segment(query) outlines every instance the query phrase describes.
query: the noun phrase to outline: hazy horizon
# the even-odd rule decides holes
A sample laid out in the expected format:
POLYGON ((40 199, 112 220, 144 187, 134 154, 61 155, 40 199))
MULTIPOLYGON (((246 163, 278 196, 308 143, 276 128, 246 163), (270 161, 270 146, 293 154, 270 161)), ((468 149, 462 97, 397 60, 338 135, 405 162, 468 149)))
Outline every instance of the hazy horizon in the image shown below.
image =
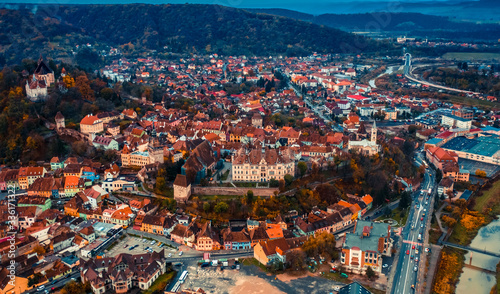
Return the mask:
MULTIPOLYGON (((111 4, 131 4, 135 3, 154 4, 213 4, 245 9, 288 9, 311 14, 334 13, 345 13, 352 10, 352 13, 360 12, 379 11, 390 11, 396 6, 403 4, 430 2, 438 3, 449 2, 458 3, 466 0, 388 0, 384 1, 376 0, 353 0, 349 1, 345 0, 315 0, 312 2, 306 2, 303 0, 276 0, 272 1, 258 0, 193 0, 188 1, 178 0, 170 0, 166 1, 158 0, 77 0, 12 0, 0 6, 6 7, 10 4, 111 4)), ((471 0, 475 2, 480 0, 471 0)))

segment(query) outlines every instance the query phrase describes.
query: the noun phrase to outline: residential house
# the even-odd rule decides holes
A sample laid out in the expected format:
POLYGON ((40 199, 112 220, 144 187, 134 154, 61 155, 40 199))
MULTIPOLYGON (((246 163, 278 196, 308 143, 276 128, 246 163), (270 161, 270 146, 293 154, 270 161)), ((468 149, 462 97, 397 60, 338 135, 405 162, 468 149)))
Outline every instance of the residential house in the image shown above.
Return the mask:
POLYGON ((86 116, 80 121, 80 132, 84 134, 99 133, 104 131, 104 126, 103 121, 96 116, 97 115, 90 115, 90 114, 86 116))
POLYGON ((262 265, 268 266, 276 262, 286 264, 286 254, 289 252, 290 248, 287 242, 283 237, 278 239, 261 241, 254 247, 254 258, 258 260, 262 265))
POLYGON ((20 189, 26 190, 36 179, 43 177, 47 171, 44 167, 23 167, 19 169, 18 178, 19 185, 20 189))
POLYGON ((96 258, 92 258, 86 261, 82 259, 80 261, 80 275, 83 283, 89 282, 93 293, 95 294, 114 293, 130 293, 135 287, 145 291, 150 288, 157 278, 166 272, 167 269, 164 249, 159 252, 146 253, 134 255, 123 253, 115 257, 96 258))

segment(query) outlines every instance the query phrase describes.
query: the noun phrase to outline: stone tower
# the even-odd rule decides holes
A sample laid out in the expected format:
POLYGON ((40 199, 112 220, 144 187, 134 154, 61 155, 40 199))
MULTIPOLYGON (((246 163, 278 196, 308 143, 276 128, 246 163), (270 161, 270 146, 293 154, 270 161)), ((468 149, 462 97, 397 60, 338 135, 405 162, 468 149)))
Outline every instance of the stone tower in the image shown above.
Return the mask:
POLYGON ((55 117, 56 126, 56 130, 58 130, 64 128, 65 128, 65 119, 61 112, 58 112, 55 117))
POLYGON ((377 137, 377 133, 376 122, 374 121, 371 131, 371 142, 372 142, 376 143, 377 137))

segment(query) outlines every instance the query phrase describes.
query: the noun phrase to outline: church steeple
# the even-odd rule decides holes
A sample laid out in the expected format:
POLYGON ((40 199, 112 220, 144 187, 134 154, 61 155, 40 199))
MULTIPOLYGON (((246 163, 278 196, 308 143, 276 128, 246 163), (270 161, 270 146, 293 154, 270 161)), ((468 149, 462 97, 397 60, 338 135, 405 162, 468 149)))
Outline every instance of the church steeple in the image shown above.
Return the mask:
POLYGON ((371 130, 371 142, 372 142, 376 143, 377 137, 377 131, 376 122, 375 119, 371 130))

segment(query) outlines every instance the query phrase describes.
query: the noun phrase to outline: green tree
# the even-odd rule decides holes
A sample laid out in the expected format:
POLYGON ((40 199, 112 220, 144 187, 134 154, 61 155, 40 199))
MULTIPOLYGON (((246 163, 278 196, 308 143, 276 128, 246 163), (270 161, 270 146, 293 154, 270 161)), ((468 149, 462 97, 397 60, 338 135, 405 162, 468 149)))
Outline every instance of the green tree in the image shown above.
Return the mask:
POLYGON ((287 173, 284 177, 284 178, 286 185, 287 186, 291 185, 294 179, 292 175, 288 174, 287 173))
POLYGON ((226 202, 222 201, 218 203, 217 204, 214 208, 214 211, 219 214, 222 213, 226 212, 229 208, 229 206, 226 202))
POLYGON ((270 183, 270 187, 279 187, 279 181, 275 179, 271 179, 269 183, 270 183))
POLYGON ((399 203, 399 207, 401 210, 405 209, 410 205, 411 201, 411 197, 409 192, 404 192, 401 194, 401 198, 399 203))
POLYGON ((247 204, 249 204, 253 203, 254 198, 254 194, 252 190, 248 190, 246 196, 247 204))
POLYGON ((307 164, 305 162, 301 161, 300 161, 297 166, 299 170, 301 177, 303 177, 307 171, 307 164))
POLYGON ((369 280, 373 280, 374 279, 376 275, 372 268, 369 266, 368 265, 366 272, 366 276, 367 276, 369 280))
POLYGON ((210 203, 206 202, 203 204, 203 209, 205 213, 208 213, 211 207, 210 203))
POLYGON ((166 181, 164 177, 157 177, 156 180, 155 188, 155 192, 159 194, 163 194, 165 192, 166 188, 166 181))

